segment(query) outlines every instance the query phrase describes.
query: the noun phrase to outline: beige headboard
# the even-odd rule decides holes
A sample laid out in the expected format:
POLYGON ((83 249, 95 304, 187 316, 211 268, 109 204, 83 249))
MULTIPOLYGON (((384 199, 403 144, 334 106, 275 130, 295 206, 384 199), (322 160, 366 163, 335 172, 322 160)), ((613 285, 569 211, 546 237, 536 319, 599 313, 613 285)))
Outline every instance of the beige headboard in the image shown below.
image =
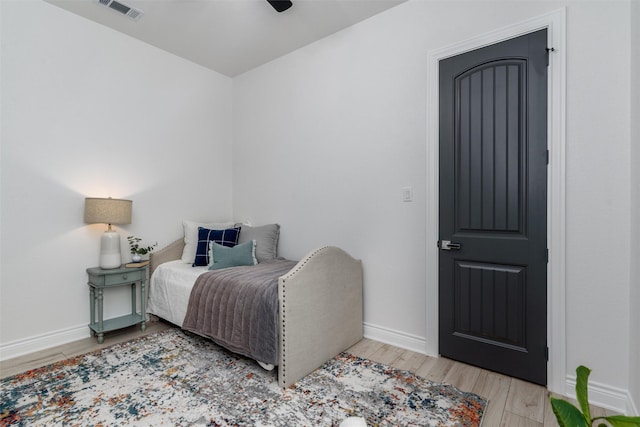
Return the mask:
POLYGON ((175 241, 163 248, 150 254, 149 275, 151 276, 158 265, 169 261, 181 259, 184 247, 185 246, 183 237, 175 241))

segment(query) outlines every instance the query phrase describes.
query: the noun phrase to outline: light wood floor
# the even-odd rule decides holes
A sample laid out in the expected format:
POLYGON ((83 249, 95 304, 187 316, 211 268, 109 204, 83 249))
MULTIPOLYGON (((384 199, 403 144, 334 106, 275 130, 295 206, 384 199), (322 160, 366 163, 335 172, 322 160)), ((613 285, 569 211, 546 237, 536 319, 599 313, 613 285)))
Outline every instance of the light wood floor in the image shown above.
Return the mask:
MULTIPOLYGON (((368 339, 364 339, 348 350, 353 354, 411 372, 435 382, 451 384, 464 391, 475 393, 487 399, 489 403, 483 419, 483 427, 558 427, 549 402, 550 392, 544 387, 444 358, 435 358, 368 339)), ((610 411, 591 406, 592 416, 611 415, 610 411)))
MULTIPOLYGON (((558 426, 549 403, 549 392, 543 387, 444 358, 434 358, 368 339, 364 339, 348 350, 353 354, 400 369, 407 370, 433 381, 451 384, 462 390, 475 393, 489 400, 488 408, 483 421, 483 427, 537 427, 558 426)), ((96 338, 88 338, 16 358, 0 362, 0 378, 2 378, 122 342, 151 333, 173 327, 165 322, 149 322, 146 332, 141 332, 137 326, 105 334, 104 344, 97 344, 96 338)), ((610 415, 609 411, 593 406, 591 415, 610 415)))

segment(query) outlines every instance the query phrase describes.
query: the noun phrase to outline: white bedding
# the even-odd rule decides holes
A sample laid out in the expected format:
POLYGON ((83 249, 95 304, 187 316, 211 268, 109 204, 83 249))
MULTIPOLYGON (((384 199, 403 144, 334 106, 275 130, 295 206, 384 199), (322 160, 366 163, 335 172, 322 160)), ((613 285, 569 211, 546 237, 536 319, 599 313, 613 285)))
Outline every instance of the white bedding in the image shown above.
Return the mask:
POLYGON ((183 323, 187 310, 191 290, 198 276, 208 271, 207 266, 199 267, 194 267, 179 260, 175 260, 159 265, 154 272, 150 280, 150 284, 148 292, 149 297, 146 311, 181 327, 183 323))

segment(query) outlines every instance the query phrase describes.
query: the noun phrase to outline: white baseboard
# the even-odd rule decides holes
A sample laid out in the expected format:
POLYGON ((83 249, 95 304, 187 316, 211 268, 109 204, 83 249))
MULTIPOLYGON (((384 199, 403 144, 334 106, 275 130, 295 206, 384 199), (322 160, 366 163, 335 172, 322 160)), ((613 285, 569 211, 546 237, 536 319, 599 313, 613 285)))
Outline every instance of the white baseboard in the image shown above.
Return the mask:
POLYGON ((634 401, 629 392, 628 394, 627 392, 629 405, 629 410, 626 414, 633 416, 640 416, 640 409, 634 401))
MULTIPOLYGON (((588 387, 588 396, 590 404, 603 408, 611 410, 615 412, 630 415, 637 415, 638 413, 629 391, 608 385, 595 382, 589 380, 588 387)), ((568 397, 575 399, 575 393, 576 377, 575 375, 566 377, 566 388, 568 397)))
POLYGON ((1 344, 0 347, 0 361, 2 361, 27 354, 57 346, 89 337, 90 335, 88 326, 85 324, 83 325, 51 332, 45 334, 1 344))
POLYGON ((379 326, 366 323, 363 323, 364 329, 364 336, 367 338, 378 341, 422 354, 427 354, 426 349, 426 343, 425 338, 379 326))
MULTIPOLYGON (((60 330, 24 339, 13 341, 8 343, 0 344, 0 362, 9 359, 71 342, 86 338, 90 336, 88 326, 86 324, 78 326, 60 330)), ((366 323, 364 323, 364 337, 420 353, 425 354, 426 343, 424 338, 398 331, 366 323)))

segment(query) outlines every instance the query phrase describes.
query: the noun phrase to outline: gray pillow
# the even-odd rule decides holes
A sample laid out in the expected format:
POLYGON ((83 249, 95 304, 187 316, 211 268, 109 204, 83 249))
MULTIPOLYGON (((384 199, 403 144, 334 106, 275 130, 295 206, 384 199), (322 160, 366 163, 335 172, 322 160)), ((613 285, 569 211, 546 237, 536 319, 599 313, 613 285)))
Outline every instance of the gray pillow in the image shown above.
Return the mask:
POLYGON ((241 227, 241 230, 238 242, 239 244, 254 240, 256 241, 255 250, 255 255, 258 262, 261 262, 277 258, 277 248, 280 226, 277 224, 269 224, 256 227, 240 224, 236 224, 241 227))

